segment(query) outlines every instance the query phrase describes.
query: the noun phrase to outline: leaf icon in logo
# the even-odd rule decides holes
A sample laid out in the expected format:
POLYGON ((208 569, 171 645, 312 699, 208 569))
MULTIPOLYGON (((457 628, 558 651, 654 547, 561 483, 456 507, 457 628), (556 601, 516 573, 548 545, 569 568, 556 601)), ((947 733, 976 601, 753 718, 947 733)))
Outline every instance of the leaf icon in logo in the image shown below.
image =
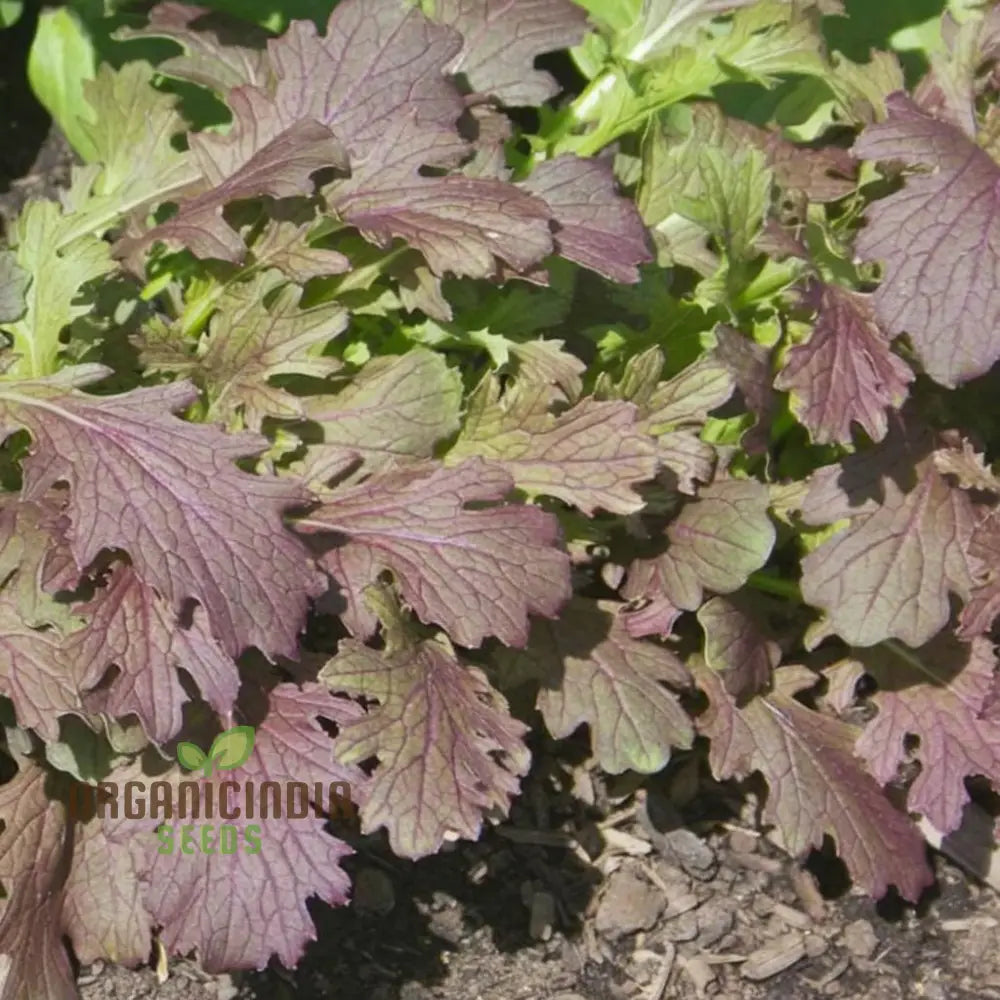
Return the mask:
POLYGON ((234 727, 219 734, 213 742, 209 754, 209 759, 205 766, 206 777, 211 774, 213 767, 217 770, 233 770, 243 765, 248 759, 253 749, 255 734, 252 726, 245 725, 234 727))
POLYGON ((178 761, 184 768, 190 771, 197 770, 201 768, 205 765, 207 758, 201 749, 193 743, 187 742, 180 742, 176 750, 178 761))

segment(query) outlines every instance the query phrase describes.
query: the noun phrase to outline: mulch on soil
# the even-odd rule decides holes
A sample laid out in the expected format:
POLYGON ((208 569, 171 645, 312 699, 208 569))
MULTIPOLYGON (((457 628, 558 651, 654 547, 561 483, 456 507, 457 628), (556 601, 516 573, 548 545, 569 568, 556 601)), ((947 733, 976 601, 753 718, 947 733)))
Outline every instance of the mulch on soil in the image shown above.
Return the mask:
POLYGON ((837 864, 824 854, 814 858, 808 869, 793 861, 753 826, 753 797, 741 798, 742 789, 692 780, 690 765, 639 787, 637 775, 608 780, 587 766, 542 754, 508 823, 487 832, 479 843, 458 845, 436 857, 410 864, 392 856, 378 836, 354 840, 358 853, 349 863, 356 884, 350 908, 311 907, 320 933, 298 968, 211 978, 187 960, 172 963, 165 983, 148 971, 86 970, 84 1000, 148 997, 160 1000, 496 1000, 779 1000, 788 997, 855 997, 861 1000, 980 1000, 1000 997, 1000 898, 937 855, 938 886, 916 909, 889 898, 878 904, 843 887, 837 864), (673 816, 677 824, 658 830, 647 819, 655 803, 658 815, 673 816))

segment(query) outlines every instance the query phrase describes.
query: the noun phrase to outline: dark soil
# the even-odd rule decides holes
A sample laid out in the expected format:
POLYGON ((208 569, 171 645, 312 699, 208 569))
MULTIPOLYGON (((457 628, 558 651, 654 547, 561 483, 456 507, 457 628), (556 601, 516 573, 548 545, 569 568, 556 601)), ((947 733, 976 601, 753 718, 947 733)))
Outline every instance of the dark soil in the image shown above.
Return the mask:
MULTIPOLYGON (((849 891, 825 899, 813 874, 792 861, 751 825, 749 805, 727 820, 699 820, 708 811, 720 814, 738 802, 737 789, 694 783, 683 767, 641 789, 627 779, 608 785, 597 771, 543 754, 508 824, 432 858, 412 864, 392 857, 375 837, 364 839, 350 865, 355 879, 354 902, 346 909, 312 906, 319 934, 298 968, 211 978, 189 961, 174 962, 162 984, 150 970, 84 969, 84 1000, 179 1000, 664 1000, 783 1000, 787 997, 850 997, 862 1000, 981 1000, 1000 997, 1000 900, 992 889, 980 886, 937 855, 938 886, 917 909, 890 899, 879 904, 849 891), (642 815, 647 794, 676 809, 683 824, 663 835, 649 832, 642 815)), ((829 893, 839 889, 837 865, 820 856, 812 861, 829 893)))

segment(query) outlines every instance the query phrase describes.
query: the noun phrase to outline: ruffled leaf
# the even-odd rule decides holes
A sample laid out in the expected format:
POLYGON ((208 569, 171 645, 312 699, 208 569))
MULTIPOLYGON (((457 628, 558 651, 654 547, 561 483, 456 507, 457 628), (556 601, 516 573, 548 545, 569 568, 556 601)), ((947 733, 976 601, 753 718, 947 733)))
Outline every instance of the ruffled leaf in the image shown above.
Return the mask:
POLYGON ((205 339, 206 345, 198 366, 208 394, 210 416, 230 422, 238 411, 247 429, 259 431, 265 417, 296 417, 304 414, 304 400, 271 383, 275 376, 294 374, 323 378, 340 368, 338 360, 321 355, 318 349, 341 333, 347 325, 347 312, 336 303, 327 303, 308 309, 299 309, 300 290, 286 284, 269 300, 264 299, 275 286, 274 274, 230 287, 218 302, 218 312, 205 339))
MULTIPOLYGON (((646 232, 634 203, 618 194, 611 164, 605 161, 567 155, 539 163, 521 187, 544 200, 552 210, 556 248, 560 255, 617 282, 636 283, 640 278, 638 266, 651 260, 646 232)), ((547 7, 551 0, 542 0, 547 7)))
POLYGON ((915 902, 934 878, 927 863, 923 839, 909 819, 893 807, 852 750, 858 733, 853 727, 805 707, 793 695, 818 679, 803 668, 789 667, 777 673, 775 691, 739 707, 716 672, 703 668, 696 671, 696 680, 709 697, 709 709, 700 719, 700 729, 711 741, 709 759, 714 776, 721 780, 760 772, 769 785, 764 818, 778 827, 788 851, 802 858, 812 849, 820 847, 825 835, 833 836, 839 854, 856 883, 872 896, 881 897, 893 884, 904 898, 915 902))
POLYGON ((775 529, 768 516, 769 497, 765 485, 752 480, 721 480, 700 491, 698 498, 686 503, 664 532, 665 552, 655 557, 637 559, 630 565, 623 593, 626 598, 664 598, 676 608, 694 610, 701 606, 705 589, 721 594, 732 593, 744 584, 747 578, 766 563, 775 541, 775 529))
POLYGON ((898 409, 905 400, 913 373, 901 358, 891 352, 888 340, 874 319, 867 299, 849 290, 832 285, 822 285, 811 288, 811 296, 818 311, 809 339, 788 351, 784 367, 775 381, 776 387, 792 393, 792 407, 816 443, 851 443, 851 423, 856 423, 875 441, 883 440, 888 430, 887 408, 898 409))
POLYGON ((748 698, 769 687, 773 673, 781 661, 781 650, 777 643, 768 636, 751 601, 745 598, 741 600, 737 596, 728 598, 714 597, 698 608, 697 617, 705 634, 704 655, 707 665, 721 675, 727 692, 741 704, 748 698))
POLYGON ((357 227, 366 239, 386 248, 399 237, 421 252, 434 274, 452 273, 459 276, 486 277, 496 274, 501 260, 519 271, 526 271, 554 249, 548 222, 552 212, 544 201, 505 181, 454 174, 427 177, 420 173, 422 167, 447 164, 464 154, 466 146, 451 127, 421 123, 413 116, 399 116, 385 126, 383 145, 377 154, 358 162, 349 179, 332 184, 326 193, 330 204, 345 221, 357 227))
POLYGON ((290 507, 304 502, 308 495, 293 480, 250 475, 237 468, 234 460, 261 452, 268 442, 253 435, 226 435, 213 427, 183 422, 171 414, 196 400, 198 393, 189 383, 176 383, 110 396, 89 396, 69 386, 104 374, 102 369, 84 368, 44 381, 8 383, 0 388, 0 417, 4 424, 27 427, 34 440, 33 453, 24 461, 25 499, 39 498, 57 481, 69 482, 68 541, 79 571, 86 569, 104 548, 126 550, 143 582, 154 587, 175 611, 192 597, 205 608, 211 630, 231 656, 253 644, 266 651, 294 654, 308 599, 319 589, 319 580, 301 543, 285 530, 281 514, 290 507))
POLYGON ((363 833, 385 827, 394 853, 415 859, 439 850, 447 834, 476 839, 481 831, 484 812, 505 814, 531 759, 523 740, 528 727, 509 715, 505 701, 479 669, 462 663, 446 643, 390 633, 390 647, 382 653, 353 640, 343 641, 337 655, 324 667, 320 677, 331 689, 364 696, 380 703, 366 717, 344 727, 336 742, 337 757, 347 763, 360 762, 374 755, 379 758, 368 797, 361 811, 363 833))
POLYGON ((8 232, 18 269, 31 276, 25 295, 25 306, 14 321, 4 322, 4 329, 12 339, 12 349, 18 356, 10 370, 30 376, 45 376, 55 371, 62 348, 60 334, 65 326, 92 309, 81 292, 87 284, 115 269, 108 244, 87 231, 80 233, 75 229, 73 217, 64 215, 52 201, 31 201, 8 232))
POLYGON ((332 905, 346 905, 350 881, 340 864, 351 848, 324 830, 325 819, 312 808, 328 809, 327 791, 332 783, 347 782, 353 803, 365 802, 367 779, 361 770, 335 760, 332 742, 318 720, 327 719, 343 727, 357 718, 361 709, 348 701, 331 697, 322 686, 282 684, 268 693, 268 715, 257 729, 253 752, 240 769, 221 771, 197 782, 203 804, 209 788, 219 802, 222 782, 238 781, 244 790, 251 781, 257 790, 264 781, 278 782, 284 799, 290 782, 305 784, 300 801, 308 814, 299 819, 292 816, 248 817, 245 810, 227 822, 236 828, 239 849, 234 853, 181 852, 181 824, 173 824, 174 850, 163 854, 148 819, 144 828, 131 824, 127 834, 145 849, 142 875, 146 905, 161 930, 161 939, 172 954, 183 954, 195 948, 206 970, 263 969, 273 954, 288 968, 298 963, 306 944, 317 936, 305 901, 314 894, 332 905), (255 825, 260 850, 253 850, 247 831, 255 825))
POLYGON ((67 714, 85 714, 71 668, 58 637, 51 633, 30 629, 5 612, 0 623, 0 692, 11 698, 20 727, 36 729, 47 740, 56 740, 59 733, 59 716, 67 714))
POLYGON ((598 376, 594 394, 599 398, 624 399, 635 404, 642 419, 640 426, 658 440, 658 452, 661 462, 676 475, 678 490, 691 494, 696 492, 696 483, 710 481, 714 470, 715 450, 700 438, 700 432, 711 411, 725 403, 734 392, 735 382, 727 367, 719 361, 708 358, 697 361, 667 381, 659 381, 665 360, 659 348, 652 348, 628 359, 620 382, 616 385, 605 372, 598 376))
POLYGON ((807 602, 825 611, 833 630, 854 646, 869 646, 891 637, 916 647, 925 643, 947 623, 950 615, 949 594, 968 598, 973 582, 967 550, 975 519, 971 498, 940 474, 923 444, 901 440, 897 433, 869 452, 850 456, 831 471, 816 475, 802 513, 811 524, 830 523, 850 517, 848 526, 808 554, 802 563, 802 593, 807 602))
POLYGON ((448 72, 463 77, 474 91, 489 95, 504 104, 531 106, 543 103, 558 93, 560 87, 549 74, 535 69, 535 59, 545 53, 574 46, 582 40, 586 27, 586 13, 569 0, 433 0, 433 19, 456 29, 462 36, 462 49, 448 65, 448 72))
POLYGON ((902 93, 888 98, 889 119, 868 127, 854 144, 855 155, 871 160, 900 161, 920 172, 909 173, 902 189, 872 204, 856 244, 859 256, 884 264, 884 276, 873 297, 876 318, 891 335, 907 332, 927 373, 940 384, 953 387, 986 372, 1000 357, 1000 342, 994 333, 1000 326, 1000 216, 996 194, 1000 179, 1000 167, 957 127, 927 115, 902 93))
POLYGON ((139 868, 143 844, 118 843, 108 834, 115 822, 90 817, 74 826, 72 864, 66 886, 62 915, 77 959, 84 964, 107 960, 135 967, 149 959, 153 926, 152 919, 144 900, 139 868))
POLYGON ((82 690, 91 692, 83 697, 88 709, 119 718, 134 713, 151 739, 162 744, 177 734, 183 724, 182 709, 187 699, 177 671, 182 668, 195 681, 204 698, 221 717, 231 714, 241 684, 236 666, 207 629, 201 609, 197 609, 189 625, 183 625, 169 605, 163 601, 128 567, 119 567, 106 588, 101 589, 81 612, 89 615, 88 625, 71 636, 65 645, 65 658, 72 666, 82 690), (112 664, 119 669, 109 686, 95 690, 112 664))
POLYGON ((1 1000, 77 1000, 75 980, 61 937, 60 909, 69 848, 63 808, 45 795, 46 771, 29 761, 23 759, 16 775, 0 788, 0 819, 4 825, 0 837, 0 884, 4 889, 0 905, 0 993, 1 1000))
POLYGON ((1000 782, 1000 722, 984 713, 994 691, 996 658, 991 642, 980 637, 965 645, 949 635, 940 635, 920 649, 910 649, 898 643, 884 643, 869 650, 855 651, 854 657, 879 686, 872 698, 879 712, 866 726, 856 745, 856 752, 865 760, 874 776, 884 785, 896 779, 899 766, 911 758, 919 761, 922 767, 907 791, 907 807, 924 816, 945 835, 961 825, 964 807, 969 801, 965 779, 980 774, 995 784, 1000 782), (907 750, 917 738, 912 754, 907 750))
MULTIPOLYGON (((522 646, 528 638, 528 614, 554 617, 570 595, 568 556, 557 548, 558 526, 554 517, 535 507, 498 503, 514 486, 504 469, 473 459, 451 469, 415 465, 374 476, 361 485, 334 493, 296 527, 310 534, 341 536, 343 542, 324 563, 336 582, 343 582, 357 596, 387 568, 393 573, 404 599, 423 621, 440 625, 459 643, 474 648, 492 634, 508 645, 522 646)), ((360 615, 354 620, 367 626, 361 634, 370 634, 371 622, 360 615)))
POLYGON ((157 4, 150 10, 147 24, 140 27, 122 27, 115 35, 120 38, 166 38, 177 43, 184 50, 182 54, 169 57, 157 65, 157 71, 165 75, 200 85, 224 94, 236 87, 246 84, 265 84, 268 78, 268 65, 264 44, 268 36, 265 31, 246 22, 220 17, 206 8, 168 0, 157 4))
POLYGON ((309 400, 305 409, 307 417, 322 427, 322 442, 310 445, 307 466, 317 479, 327 478, 323 471, 355 456, 362 459, 365 471, 371 473, 384 471, 393 465, 431 457, 435 444, 458 430, 462 388, 459 373, 449 367, 442 356, 418 347, 399 357, 374 358, 335 396, 325 395, 309 400))
POLYGON ((72 581, 61 580, 61 576, 67 568, 72 569, 72 558, 66 542, 65 531, 68 525, 59 491, 53 491, 53 495, 41 498, 36 502, 25 502, 8 496, 0 506, 0 604, 4 606, 24 624, 34 628, 53 626, 61 630, 68 630, 72 623, 72 615, 68 605, 53 598, 52 593, 59 589, 60 582, 72 586, 72 581))
POLYGON ((689 673, 675 654, 660 645, 630 637, 620 612, 621 605, 575 598, 555 622, 537 622, 526 650, 498 652, 500 668, 519 677, 530 675, 541 683, 537 705, 551 734, 558 740, 569 736, 581 725, 588 724, 595 756, 603 769, 616 774, 628 770, 655 774, 669 762, 671 747, 690 748, 695 734, 689 717, 667 685, 684 688, 690 684, 689 673))
POLYGON ((499 380, 489 376, 472 394, 463 432, 447 457, 450 464, 478 455, 505 468, 512 476, 516 485, 530 495, 552 495, 590 515, 599 508, 619 514, 639 511, 644 502, 633 486, 652 479, 657 469, 656 444, 640 428, 636 408, 629 403, 586 398, 557 416, 548 412, 552 394, 547 384, 520 380, 501 393, 499 380))

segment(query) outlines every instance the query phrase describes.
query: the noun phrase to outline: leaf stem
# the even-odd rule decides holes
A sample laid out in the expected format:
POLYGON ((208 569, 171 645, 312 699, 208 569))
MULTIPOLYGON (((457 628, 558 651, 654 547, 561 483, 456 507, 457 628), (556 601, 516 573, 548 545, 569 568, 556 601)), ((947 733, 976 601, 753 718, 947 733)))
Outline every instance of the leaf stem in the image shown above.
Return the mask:
POLYGON ((147 282, 140 292, 140 299, 145 302, 149 302, 166 289, 175 278, 175 273, 168 270, 147 282))
POLYGON ((748 585, 757 590, 787 599, 796 603, 803 603, 800 586, 797 582, 784 579, 763 571, 758 571, 751 574, 747 581, 748 585))

